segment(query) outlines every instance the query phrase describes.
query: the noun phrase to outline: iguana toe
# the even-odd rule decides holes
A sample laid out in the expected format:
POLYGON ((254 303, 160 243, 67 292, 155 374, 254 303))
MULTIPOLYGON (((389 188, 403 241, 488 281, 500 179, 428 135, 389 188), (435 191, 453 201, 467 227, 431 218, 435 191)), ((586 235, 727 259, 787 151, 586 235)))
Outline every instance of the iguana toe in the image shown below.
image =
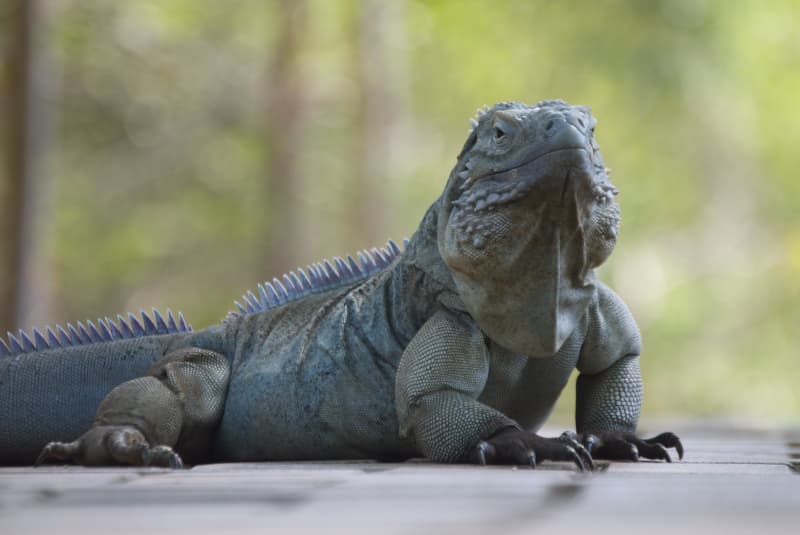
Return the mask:
POLYGON ((50 442, 44 447, 35 461, 34 466, 37 467, 46 462, 52 460, 71 461, 78 456, 80 446, 79 441, 69 442, 50 442))
POLYGON ((683 459, 684 449, 682 444, 678 436, 671 432, 664 432, 652 438, 644 440, 647 442, 660 444, 666 448, 674 448, 678 454, 679 459, 683 459))
POLYGON ((577 435, 573 432, 567 431, 562 434, 558 439, 572 447, 576 454, 580 459, 583 465, 591 471, 594 471, 595 467, 590 451, 579 442, 577 435))
POLYGON ((142 457, 143 465, 148 466, 157 466, 166 467, 174 469, 179 469, 183 468, 183 462, 180 455, 167 446, 156 446, 151 448, 147 448, 142 457))
POLYGON ((97 426, 92 428, 74 442, 50 442, 43 449, 36 461, 37 466, 48 461, 63 461, 86 466, 120 465, 145 466, 158 466, 176 469, 184 467, 181 457, 169 447, 164 445, 150 446, 143 434, 133 426, 97 426))
POLYGON ((585 447, 569 436, 562 436, 554 439, 542 437, 533 433, 513 428, 509 428, 502 431, 489 438, 478 443, 473 450, 469 458, 471 462, 478 464, 504 464, 527 465, 535 468, 538 463, 545 460, 573 462, 580 471, 593 470, 594 466, 591 455, 585 447))
POLYGON ((626 432, 601 432, 592 434, 585 434, 581 437, 581 441, 595 458, 610 460, 637 461, 641 459, 660 460, 667 462, 673 462, 667 449, 674 448, 682 460, 684 451, 680 439, 673 433, 667 432, 648 439, 641 438, 632 433, 626 432))

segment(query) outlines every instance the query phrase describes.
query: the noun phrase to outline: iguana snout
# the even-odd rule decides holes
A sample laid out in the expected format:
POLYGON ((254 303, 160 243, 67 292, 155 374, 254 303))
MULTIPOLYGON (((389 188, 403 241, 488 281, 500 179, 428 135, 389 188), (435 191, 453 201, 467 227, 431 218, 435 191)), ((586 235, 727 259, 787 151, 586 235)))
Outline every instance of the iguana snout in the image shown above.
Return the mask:
POLYGON ((459 293, 471 314, 490 337, 512 350, 534 356, 549 356, 556 352, 574 329, 591 298, 595 280, 593 270, 609 256, 615 243, 619 212, 613 200, 616 191, 609 181, 594 135, 595 121, 587 107, 571 106, 561 101, 546 101, 533 106, 517 103, 501 103, 490 109, 481 110, 445 190, 439 220, 439 251, 453 274, 459 293))

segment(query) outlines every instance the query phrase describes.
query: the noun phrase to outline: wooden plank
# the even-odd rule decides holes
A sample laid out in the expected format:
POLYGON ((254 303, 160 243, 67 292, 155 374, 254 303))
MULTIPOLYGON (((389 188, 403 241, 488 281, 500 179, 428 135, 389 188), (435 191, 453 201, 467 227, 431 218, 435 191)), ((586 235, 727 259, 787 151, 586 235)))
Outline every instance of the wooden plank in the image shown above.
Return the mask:
POLYGON ((422 462, 394 464, 363 462, 246 463, 205 465, 178 472, 159 469, 89 469, 77 467, 0 468, 0 533, 35 533, 58 530, 60 534, 125 533, 216 533, 220 532, 371 533, 521 533, 550 530, 616 534, 623 525, 626 532, 639 528, 651 533, 752 533, 755 529, 769 533, 794 533, 800 516, 800 477, 788 467, 794 450, 783 433, 692 433, 686 435, 687 462, 603 463, 604 470, 583 476, 564 463, 549 463, 537 468, 445 466, 422 462))

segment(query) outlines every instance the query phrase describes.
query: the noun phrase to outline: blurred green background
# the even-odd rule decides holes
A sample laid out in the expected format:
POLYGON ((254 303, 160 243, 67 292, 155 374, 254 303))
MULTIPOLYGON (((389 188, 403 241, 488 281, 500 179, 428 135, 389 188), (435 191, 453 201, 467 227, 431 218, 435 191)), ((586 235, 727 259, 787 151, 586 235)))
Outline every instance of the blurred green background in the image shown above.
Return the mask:
MULTIPOLYGON (((599 122, 597 136, 620 193, 623 220, 619 245, 600 275, 625 298, 640 323, 644 339, 645 406, 643 420, 668 416, 717 416, 768 425, 800 418, 800 34, 800 2, 788 0, 569 1, 371 0, 136 0, 5 0, 0 4, 2 177, 0 184, 4 330, 108 315, 153 306, 182 310, 197 328, 219 321, 243 291, 289 268, 412 234, 422 214, 442 189, 476 107, 498 101, 558 98, 591 106, 599 122)), ((556 412, 566 422, 573 404, 570 393, 556 412)))

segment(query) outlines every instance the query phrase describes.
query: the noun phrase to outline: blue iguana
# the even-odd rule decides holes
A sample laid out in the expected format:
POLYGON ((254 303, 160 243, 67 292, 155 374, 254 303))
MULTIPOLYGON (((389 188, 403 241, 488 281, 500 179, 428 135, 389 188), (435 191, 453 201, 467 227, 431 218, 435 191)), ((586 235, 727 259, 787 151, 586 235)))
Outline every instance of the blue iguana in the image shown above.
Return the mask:
POLYGON ((391 461, 423 456, 435 461, 535 465, 543 460, 567 460, 581 469, 593 467, 592 458, 669 460, 668 447, 684 453, 679 438, 670 432, 645 440, 634 435, 643 397, 639 366, 640 336, 631 314, 618 296, 596 278, 595 270, 610 254, 616 241, 620 210, 594 135, 595 121, 588 108, 548 100, 532 106, 508 101, 480 110, 441 197, 433 203, 403 250, 393 242, 349 258, 313 264, 249 291, 221 324, 194 332, 181 316, 157 313, 103 319, 0 338, 0 465, 58 460, 90 465, 114 464, 180 466, 187 462, 371 458, 391 461), (577 382, 576 430, 551 439, 536 435, 575 368, 581 373, 577 382))

